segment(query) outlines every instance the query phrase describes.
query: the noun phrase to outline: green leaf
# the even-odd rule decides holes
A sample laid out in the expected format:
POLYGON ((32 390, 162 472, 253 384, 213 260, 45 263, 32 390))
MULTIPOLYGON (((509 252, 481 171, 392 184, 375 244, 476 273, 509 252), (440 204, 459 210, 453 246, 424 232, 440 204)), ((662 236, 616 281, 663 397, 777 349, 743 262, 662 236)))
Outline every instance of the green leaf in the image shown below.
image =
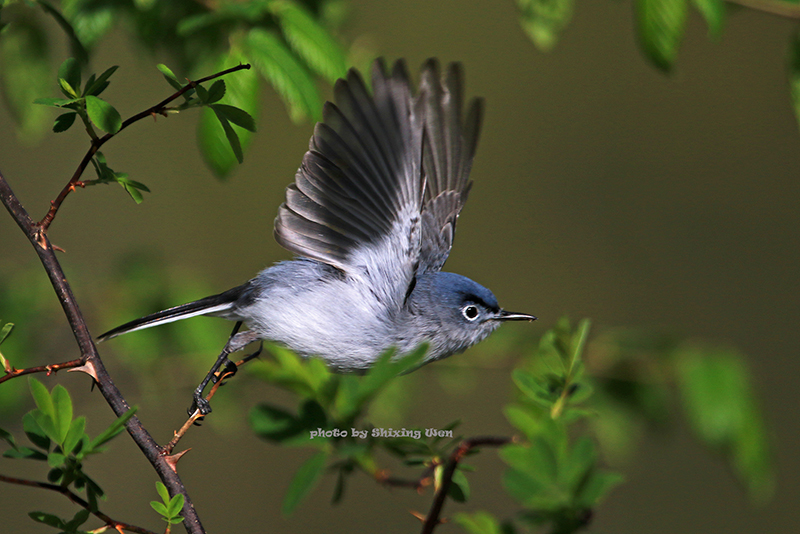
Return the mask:
POLYGON ((3 343, 10 334, 14 327, 14 323, 6 323, 0 330, 0 345, 3 343))
POLYGON ((796 119, 800 126, 800 31, 797 31, 794 36, 790 45, 789 58, 788 75, 790 87, 790 96, 796 119))
POLYGON ((3 453, 3 457, 9 458, 20 459, 47 460, 48 456, 40 451, 35 450, 22 446, 21 446, 15 449, 8 450, 3 453))
POLYGON ((216 104, 211 106, 218 115, 222 115, 229 121, 234 124, 251 132, 255 132, 256 128, 254 120, 247 112, 234 106, 223 104, 216 104))
MULTIPOLYGON (((252 136, 249 131, 237 129, 226 116, 206 106, 201 112, 200 122, 198 126, 198 140, 204 160, 218 178, 226 178, 243 158, 252 136)), ((259 102, 260 82, 257 73, 252 70, 242 70, 226 76, 224 103, 243 110, 252 117, 257 116, 259 102)), ((205 66, 208 69, 221 70, 243 62, 244 58, 235 50, 229 54, 221 56, 213 64, 205 66)))
POLYGON ((155 482, 157 492, 161 498, 164 503, 169 503, 170 499, 169 493, 165 485, 160 481, 155 482))
POLYGON ((312 69, 331 83, 346 75, 347 68, 344 51, 340 45, 326 29, 318 23, 308 11, 296 3, 285 0, 274 0, 269 3, 270 8, 277 18, 286 39, 294 51, 303 58, 312 69))
MULTIPOLYGON (((207 104, 212 104, 220 100, 225 94, 226 90, 226 86, 224 80, 216 80, 211 86, 208 90, 208 95, 206 101, 207 104)), ((252 117, 248 116, 252 122, 252 117)), ((255 132, 255 129, 250 130, 255 132)))
POLYGON ((92 95, 85 96, 86 104, 86 110, 92 122, 104 131, 112 134, 118 132, 122 124, 122 120, 120 114, 112 105, 101 99, 92 95))
POLYGON ((59 115, 55 120, 53 128, 53 132, 58 133, 64 132, 70 128, 73 124, 75 120, 77 113, 73 112, 70 112, 59 115))
POLYGON ((87 521, 90 515, 90 511, 86 509, 81 509, 74 515, 72 520, 69 521, 65 526, 65 531, 69 533, 70 532, 74 532, 80 526, 87 521))
POLYGON ((303 464, 298 470, 290 484, 285 497, 282 508, 282 513, 286 516, 291 515, 305 496, 313 489, 326 466, 328 455, 324 452, 318 452, 303 464))
POLYGON ((636 0, 636 9, 638 25, 638 32, 640 44, 646 56, 656 67, 665 72, 669 72, 677 55, 679 46, 684 34, 687 16, 688 0, 636 0))
POLYGON ((466 502, 469 498, 470 494, 470 489, 468 480, 462 470, 457 469, 453 474, 448 492, 448 496, 457 502, 462 503, 466 502))
POLYGON ((28 514, 30 518, 37 522, 42 523, 55 528, 64 529, 66 524, 62 519, 54 515, 41 512, 35 511, 28 514))
POLYGON ((140 191, 150 192, 149 188, 145 185, 139 182, 129 179, 127 173, 114 173, 114 180, 119 183, 137 204, 140 204, 144 199, 140 191))
POLYGON ((54 468, 58 468, 64 466, 67 457, 63 454, 58 452, 50 452, 47 457, 47 462, 50 467, 54 468))
POLYGON ((71 421, 69 430, 64 441, 62 449, 65 454, 71 454, 85 434, 85 426, 86 420, 84 416, 80 416, 71 421))
POLYGON ((478 511, 471 514, 467 513, 456 513, 453 518, 455 522, 462 526, 469 534, 501 534, 500 525, 496 518, 491 514, 485 511, 478 511))
POLYGON ((167 507, 168 517, 173 518, 177 517, 180 513, 184 505, 185 499, 183 494, 178 493, 170 499, 167 507))
POLYGON ((25 17, 5 26, 0 41, 1 71, 3 95, 13 118, 17 125, 17 134, 30 142, 39 138, 49 120, 47 111, 31 104, 35 99, 52 92, 52 72, 49 64, 50 56, 47 34, 38 21, 31 17, 25 17))
POLYGON ((166 505, 164 503, 156 501, 151 501, 150 506, 159 514, 165 518, 169 517, 166 505))
POLYGON ((99 447, 112 439, 125 429, 125 425, 130 418, 134 416, 138 408, 134 406, 125 413, 119 417, 104 431, 90 442, 87 452, 82 452, 83 455, 88 454, 94 451, 99 447))
POLYGON ((610 490, 624 481, 624 477, 618 473, 603 471, 595 471, 590 474, 588 479, 577 496, 576 502, 579 506, 587 508, 592 508, 596 506, 610 490))
POLYGON ((53 98, 49 97, 47 98, 38 98, 33 101, 34 104, 42 105, 60 108, 73 104, 80 101, 80 99, 73 99, 53 98))
POLYGON ((24 431, 31 442, 38 447, 47 451, 50 447, 51 442, 44 430, 40 426, 36 420, 32 411, 25 414, 22 419, 24 431))
POLYGON ((17 446, 14 439, 13 435, 7 431, 1 428, 0 429, 0 439, 7 442, 13 449, 17 449, 17 446))
POLYGON ((118 2, 103 3, 99 2, 88 2, 71 0, 61 2, 64 18, 70 22, 77 38, 85 47, 92 48, 120 19, 119 9, 124 7, 118 2))
POLYGON ((53 389, 51 393, 55 412, 54 423, 57 434, 56 444, 63 445, 73 420, 73 407, 71 399, 67 390, 61 384, 57 384, 53 389))
POLYGON ((55 420, 55 408, 53 404, 53 400, 47 388, 39 381, 32 377, 29 380, 29 387, 35 403, 40 412, 46 417, 53 421, 55 420))
POLYGON ((175 89, 178 90, 182 89, 183 86, 172 71, 166 65, 162 64, 158 64, 156 67, 162 74, 167 82, 175 89))
POLYGON ((63 81, 67 85, 62 84, 62 88, 69 93, 67 96, 78 97, 81 84, 81 70, 79 62, 74 58, 70 57, 61 64, 58 70, 58 76, 59 82, 63 81))
POLYGON ((321 100, 313 79, 306 69, 292 54, 275 33, 259 28, 254 28, 249 32, 245 41, 248 56, 262 76, 269 81, 281 97, 288 108, 291 119, 295 122, 299 122, 309 117, 316 121, 321 119, 321 100))
POLYGON ((754 500, 761 502, 768 498, 774 490, 774 477, 770 444, 763 420, 743 357, 732 350, 697 346, 686 346, 678 350, 676 366, 679 388, 686 412, 696 434, 709 445, 722 453, 732 465, 754 500))
POLYGON ((212 107, 213 110, 222 127, 227 140, 239 164, 243 163, 243 152, 239 137, 238 135, 231 125, 227 118, 221 113, 212 107))
POLYGON ((83 93, 84 96, 89 95, 98 96, 108 85, 107 81, 110 77, 118 68, 118 66, 112 66, 102 73, 97 79, 88 81, 83 93))
POLYGON ((542 51, 546 52, 551 50, 555 45, 561 33, 569 23, 572 17, 574 0, 517 0, 517 4, 521 12, 520 21, 523 28, 533 43, 542 51))
POLYGON ((725 0, 692 0, 693 5, 701 14, 708 25, 709 37, 716 40, 720 39, 722 35, 726 19, 727 12, 725 0))

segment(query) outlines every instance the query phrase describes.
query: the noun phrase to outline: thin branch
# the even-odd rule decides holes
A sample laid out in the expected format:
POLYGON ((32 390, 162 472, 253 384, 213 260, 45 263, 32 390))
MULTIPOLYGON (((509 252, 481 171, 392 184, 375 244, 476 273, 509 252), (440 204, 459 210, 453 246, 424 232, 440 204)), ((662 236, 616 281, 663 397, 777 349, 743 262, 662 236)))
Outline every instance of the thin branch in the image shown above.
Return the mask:
MULTIPOLYGON (((180 97, 185 93, 201 84, 216 78, 241 70, 251 68, 249 64, 241 64, 236 66, 200 79, 196 81, 190 81, 174 94, 155 105, 125 120, 118 131, 114 133, 107 133, 103 136, 92 140, 91 146, 82 159, 70 180, 64 187, 55 200, 51 201, 51 205, 47 213, 37 225, 39 229, 39 236, 44 235, 64 200, 76 187, 83 187, 84 184, 79 180, 96 153, 106 142, 132 124, 146 117, 164 114, 167 105, 180 97)), ((36 242, 41 246, 41 236, 36 242)))
MULTIPOLYGON (((178 431, 175 431, 173 437, 169 443, 163 449, 165 455, 170 455, 177 444, 185 434, 198 420, 202 420, 205 416, 201 413, 199 409, 196 409, 178 431)), ((215 374, 216 380, 205 399, 210 401, 218 389, 226 379, 232 377, 234 373, 229 371, 221 370, 215 374)), ((234 364, 238 367, 246 363, 259 356, 262 351, 263 344, 258 350, 246 356, 234 364)))
POLYGON ((62 486, 48 483, 10 477, 0 474, 0 481, 7 483, 39 488, 54 491, 63 495, 72 502, 87 510, 102 521, 108 526, 117 530, 124 530, 141 534, 157 534, 154 532, 145 528, 115 520, 98 510, 96 511, 92 509, 88 502, 67 488, 62 486))
MULTIPOLYGON (((110 377, 100 357, 87 325, 48 238, 30 217, 0 172, 0 199, 25 235, 29 239, 41 261, 59 300, 80 350, 85 367, 94 378, 102 395, 118 417, 127 412, 131 408, 110 377)), ((182 512, 186 529, 192 534, 205 533, 192 503, 180 478, 164 456, 162 448, 158 445, 135 415, 127 421, 126 428, 134 441, 154 468, 172 495, 179 493, 184 494, 185 502, 182 512)))
POLYGON ((424 522, 422 530, 422 534, 431 534, 434 530, 441 522, 440 517, 452 480, 454 474, 459 462, 474 448, 482 446, 489 446, 498 447, 512 442, 512 438, 507 437, 489 436, 481 436, 463 440, 451 454, 444 470, 441 484, 436 493, 433 502, 424 522))
POLYGON ((791 19, 800 19, 800 4, 779 0, 724 0, 728 3, 769 14, 791 19))
POLYGON ((0 378, 0 384, 10 379, 28 374, 44 372, 49 376, 50 374, 63 369, 69 369, 78 367, 84 364, 83 359, 76 359, 65 362, 41 366, 29 367, 31 368, 18 369, 11 367, 5 370, 6 374, 0 378))

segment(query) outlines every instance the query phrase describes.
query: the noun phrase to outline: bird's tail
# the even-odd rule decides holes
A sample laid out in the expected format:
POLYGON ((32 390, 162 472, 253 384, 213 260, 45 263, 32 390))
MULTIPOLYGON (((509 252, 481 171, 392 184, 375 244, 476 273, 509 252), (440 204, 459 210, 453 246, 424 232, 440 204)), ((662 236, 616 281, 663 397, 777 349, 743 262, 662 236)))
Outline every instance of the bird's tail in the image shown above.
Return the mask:
POLYGON ((246 284, 216 295, 210 296, 202 299, 167 309, 129 322, 113 329, 99 336, 98 341, 104 341, 130 332, 201 315, 219 315, 226 316, 225 312, 231 310, 235 304, 245 293, 250 284, 246 284))

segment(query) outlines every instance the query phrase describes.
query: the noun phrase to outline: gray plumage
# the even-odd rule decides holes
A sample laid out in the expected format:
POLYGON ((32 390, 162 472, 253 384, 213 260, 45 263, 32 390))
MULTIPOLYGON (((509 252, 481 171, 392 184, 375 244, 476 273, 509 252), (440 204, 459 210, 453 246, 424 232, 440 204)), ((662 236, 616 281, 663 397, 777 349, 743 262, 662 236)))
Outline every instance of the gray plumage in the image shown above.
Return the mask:
POLYGON ((355 69, 334 85, 334 103, 327 102, 300 167, 274 222, 275 240, 299 257, 270 266, 245 285, 133 321, 101 335, 101 340, 135 330, 198 315, 211 315, 244 322, 250 330, 233 337, 226 350, 260 338, 278 342, 305 356, 317 355, 338 371, 366 370, 390 346, 404 353, 429 342, 426 363, 458 353, 485 338, 505 320, 534 320, 534 316, 503 311, 491 291, 460 275, 441 272, 453 243, 456 222, 472 185, 469 175, 478 140, 482 114, 482 100, 472 99, 465 119, 462 115, 462 76, 459 64, 451 64, 440 77, 438 62, 430 60, 423 65, 419 93, 414 95, 403 61, 398 61, 390 73, 379 59, 372 67, 372 95, 355 69))

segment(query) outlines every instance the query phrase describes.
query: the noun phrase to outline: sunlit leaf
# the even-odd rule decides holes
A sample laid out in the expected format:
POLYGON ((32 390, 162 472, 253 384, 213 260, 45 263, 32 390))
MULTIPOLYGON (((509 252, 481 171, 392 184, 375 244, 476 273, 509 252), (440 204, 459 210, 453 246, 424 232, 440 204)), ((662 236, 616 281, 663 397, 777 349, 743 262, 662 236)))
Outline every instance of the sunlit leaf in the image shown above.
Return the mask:
POLYGON ((520 18, 521 25, 532 42, 542 51, 550 51, 555 45, 561 33, 571 20, 574 0, 516 0, 521 13, 520 18))
POLYGON ((301 56, 313 70, 332 83, 345 75, 347 66, 344 52, 341 46, 330 34, 327 29, 320 25, 308 11, 296 3, 286 0, 273 0, 269 4, 272 11, 277 17, 284 35, 294 51, 301 56))
MULTIPOLYGON (((226 178, 242 160, 252 137, 250 132, 233 125, 225 115, 205 106, 201 112, 200 122, 198 126, 198 142, 204 160, 218 178, 226 178)), ((240 70, 225 77, 225 95, 221 102, 243 110, 252 117, 257 117, 260 81, 257 74, 252 70, 240 70)), ((204 67, 210 71, 221 70, 243 62, 244 58, 238 52, 232 51, 230 53, 219 57, 217 61, 204 67)))
POLYGON ((104 131, 110 133, 116 133, 120 129, 122 122, 119 112, 109 103, 99 98, 92 95, 85 96, 86 104, 86 110, 92 122, 104 131))
POLYGON ((470 534, 501 534, 500 524, 495 517, 489 513, 484 511, 478 511, 473 513, 458 513, 454 515, 453 520, 466 530, 470 534))
POLYGON ((708 26, 709 36, 714 39, 720 39, 724 28, 727 12, 725 0, 692 0, 693 5, 702 15, 708 26))
POLYGON ((68 392, 61 384, 57 384, 53 389, 51 393, 55 412, 53 420, 57 434, 57 439, 55 440, 59 445, 63 444, 72 424, 73 412, 73 408, 72 401, 68 392))
POLYGON ((321 117, 321 100, 313 79, 306 69, 292 54, 286 47, 278 36, 271 32, 260 28, 254 28, 248 34, 245 42, 247 47, 247 55, 256 68, 272 85, 288 106, 290 116, 294 122, 299 122, 308 117, 318 121, 321 117))
POLYGON ((282 508, 282 513, 286 516, 291 514, 310 491, 314 488, 325 468, 328 456, 326 452, 318 452, 303 464, 298 470, 290 484, 285 497, 282 508))
POLYGON ((670 71, 677 55, 679 46, 684 34, 687 15, 688 0, 636 0, 636 8, 639 40, 645 54, 656 67, 665 72, 670 71))
POLYGON ((89 83, 88 80, 83 94, 86 95, 92 95, 97 96, 108 86, 107 82, 110 77, 118 68, 118 66, 113 66, 105 70, 98 78, 89 83))

